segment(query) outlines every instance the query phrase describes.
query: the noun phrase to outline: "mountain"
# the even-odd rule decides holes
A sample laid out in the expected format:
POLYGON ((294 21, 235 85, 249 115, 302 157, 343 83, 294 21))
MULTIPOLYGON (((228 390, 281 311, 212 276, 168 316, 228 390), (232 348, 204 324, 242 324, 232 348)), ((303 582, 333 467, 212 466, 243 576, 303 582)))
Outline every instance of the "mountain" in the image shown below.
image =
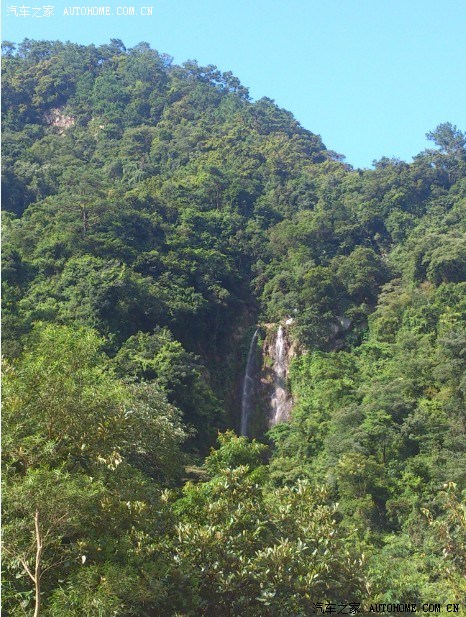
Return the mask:
MULTIPOLYGON (((5 541, 5 596, 9 614, 80 615, 304 615, 332 605, 369 613, 370 602, 456 603, 465 597, 466 552, 461 490, 465 488, 466 135, 446 121, 428 134, 434 145, 409 163, 384 157, 370 169, 355 169, 268 97, 254 102, 236 76, 191 61, 179 66, 144 42, 128 50, 119 39, 100 46, 26 40, 19 45, 3 44, 2 117, 3 286, 5 541), (266 350, 263 331, 276 331, 285 321, 290 354, 286 387, 294 403, 290 420, 265 431, 269 400, 255 404, 254 440, 234 436, 240 424, 241 383, 253 339, 266 350)), ((265 352, 261 371, 271 371, 272 360, 265 352)))

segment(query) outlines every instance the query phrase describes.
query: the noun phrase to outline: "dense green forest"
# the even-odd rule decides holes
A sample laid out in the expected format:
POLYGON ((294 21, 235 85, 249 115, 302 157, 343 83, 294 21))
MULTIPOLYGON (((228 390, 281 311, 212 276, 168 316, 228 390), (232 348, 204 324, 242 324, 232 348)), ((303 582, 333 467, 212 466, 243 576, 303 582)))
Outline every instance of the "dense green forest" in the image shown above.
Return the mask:
POLYGON ((212 616, 295 617, 321 613, 370 614, 372 603, 460 603, 466 611, 466 369, 466 134, 446 121, 427 134, 433 145, 409 163, 383 157, 370 169, 355 169, 268 97, 254 102, 235 75, 190 61, 178 66, 144 42, 128 50, 119 39, 100 46, 27 40, 3 45, 2 124, 3 284, 3 608, 10 617, 212 616), (290 420, 267 429, 267 398, 255 405, 252 438, 240 436, 241 384, 252 335, 258 326, 257 351, 266 370, 265 333, 286 322, 292 354, 286 386, 294 402, 290 420))

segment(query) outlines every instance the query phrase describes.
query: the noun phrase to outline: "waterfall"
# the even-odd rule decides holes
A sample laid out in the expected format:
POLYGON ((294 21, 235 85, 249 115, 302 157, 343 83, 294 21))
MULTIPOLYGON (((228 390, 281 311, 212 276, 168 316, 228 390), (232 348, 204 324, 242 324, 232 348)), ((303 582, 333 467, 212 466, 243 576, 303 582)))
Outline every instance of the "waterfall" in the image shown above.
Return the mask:
POLYGON ((252 338, 249 349, 242 391, 241 412, 241 417, 240 434, 243 436, 247 436, 249 420, 252 408, 254 389, 253 373, 254 365, 255 347, 258 337, 259 331, 257 328, 252 338))
POLYGON ((284 329, 280 326, 277 333, 275 344, 274 363, 273 367, 274 375, 274 385, 275 387, 271 402, 273 412, 269 422, 272 426, 284 420, 286 420, 289 414, 291 403, 287 395, 286 388, 287 358, 284 329))

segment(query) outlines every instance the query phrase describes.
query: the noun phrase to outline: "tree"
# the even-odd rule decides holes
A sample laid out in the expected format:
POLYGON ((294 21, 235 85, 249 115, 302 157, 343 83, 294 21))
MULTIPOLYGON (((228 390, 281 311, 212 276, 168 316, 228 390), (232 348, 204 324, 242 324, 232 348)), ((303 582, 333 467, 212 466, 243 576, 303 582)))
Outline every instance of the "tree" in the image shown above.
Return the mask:
POLYGON ((363 582, 362 563, 356 559, 335 521, 336 507, 329 502, 327 492, 304 481, 276 490, 267 487, 267 469, 259 463, 261 446, 255 442, 250 443, 244 438, 226 434, 219 439, 220 447, 207 458, 206 467, 213 474, 210 481, 185 485, 182 497, 172 505, 179 516, 173 541, 173 572, 184 576, 184 583, 172 596, 172 609, 194 616, 201 610, 208 614, 264 616, 306 614, 311 611, 317 598, 325 598, 331 602, 346 601, 361 594, 363 582))
POLYGON ((14 467, 4 469, 4 488, 5 505, 3 512, 3 549, 5 553, 5 564, 8 575, 5 593, 5 605, 16 601, 25 609, 30 605, 30 594, 25 579, 29 578, 34 586, 33 597, 34 617, 41 615, 41 602, 52 583, 56 584, 60 572, 68 571, 79 563, 84 564, 87 558, 82 546, 75 540, 86 537, 88 527, 96 523, 91 513, 97 509, 106 492, 101 483, 81 474, 71 474, 62 468, 51 470, 45 468, 28 470, 22 475, 15 473, 14 467), (16 581, 14 585, 10 576, 16 581))
POLYGON ((466 134, 462 132, 449 122, 437 125, 435 130, 427 133, 426 137, 440 147, 441 152, 448 155, 452 155, 458 157, 463 157, 466 153, 466 134))
POLYGON ((223 410, 205 377, 205 369, 200 362, 200 358, 186 351, 167 328, 159 328, 152 334, 140 332, 128 338, 119 350, 115 358, 118 373, 123 377, 133 376, 138 380, 153 382, 165 392, 169 401, 183 413, 183 419, 186 424, 193 427, 196 433, 193 437, 192 442, 194 448, 203 451, 214 442, 215 427, 222 423, 223 410))
POLYGON ((439 125, 435 130, 426 134, 427 138, 433 141, 440 149, 440 153, 427 151, 427 155, 431 157, 434 164, 445 170, 448 175, 449 183, 457 180, 464 172, 466 164, 466 134, 457 129, 457 127, 448 122, 439 125))
MULTIPOLYGON (((101 352, 102 341, 92 330, 46 325, 35 329, 22 356, 6 368, 4 382, 3 415, 3 439, 5 560, 8 586, 6 606, 17 616, 21 601, 26 608, 33 598, 35 617, 42 613, 41 604, 50 611, 62 580, 78 591, 83 569, 90 567, 102 577, 106 568, 123 568, 122 576, 132 575, 137 589, 144 576, 138 550, 148 550, 147 536, 149 530, 168 523, 160 509, 159 483, 168 486, 179 480, 184 465, 179 446, 186 436, 177 411, 169 405, 161 392, 147 384, 129 386, 116 378, 109 359, 101 352), (33 587, 32 594, 27 584, 28 578, 33 587)), ((137 600, 113 587, 102 602, 113 606, 117 597, 121 606, 133 606, 137 600)))

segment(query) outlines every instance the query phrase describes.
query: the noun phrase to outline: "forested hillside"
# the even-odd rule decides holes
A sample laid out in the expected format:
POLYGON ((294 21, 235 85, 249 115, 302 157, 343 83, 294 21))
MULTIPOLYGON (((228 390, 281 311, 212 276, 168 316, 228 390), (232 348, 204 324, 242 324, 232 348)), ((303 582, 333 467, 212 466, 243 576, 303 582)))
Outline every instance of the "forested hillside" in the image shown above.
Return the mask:
POLYGON ((144 42, 129 50, 118 40, 99 46, 25 40, 21 45, 3 44, 2 126, 3 284, 3 444, 4 606, 9 616, 299 616, 331 612, 371 614, 370 603, 461 603, 466 611, 466 403, 466 135, 446 121, 428 134, 433 146, 408 163, 383 157, 371 170, 354 169, 267 97, 254 102, 236 76, 191 61, 179 66, 144 42), (293 354, 286 386, 294 403, 290 419, 266 431, 269 400, 255 406, 254 439, 239 436, 242 379, 253 333, 285 323, 293 354))

